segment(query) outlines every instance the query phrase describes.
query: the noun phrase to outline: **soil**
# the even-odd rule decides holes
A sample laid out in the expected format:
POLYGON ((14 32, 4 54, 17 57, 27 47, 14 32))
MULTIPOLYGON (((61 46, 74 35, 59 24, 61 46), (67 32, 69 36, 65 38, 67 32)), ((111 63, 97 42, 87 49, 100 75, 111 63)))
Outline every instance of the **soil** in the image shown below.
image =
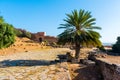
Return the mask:
POLYGON ((15 40, 16 40, 14 44, 13 44, 9 47, 8 48, 0 49, 0 55, 15 54, 13 53, 23 52, 27 52, 33 50, 40 50, 41 48, 41 50, 45 49, 49 49, 50 47, 43 45, 37 42, 31 40, 27 38, 20 38, 16 37, 15 40))
POLYGON ((107 55, 107 57, 105 58, 97 58, 100 60, 113 64, 119 64, 120 66, 120 56, 113 56, 107 55))

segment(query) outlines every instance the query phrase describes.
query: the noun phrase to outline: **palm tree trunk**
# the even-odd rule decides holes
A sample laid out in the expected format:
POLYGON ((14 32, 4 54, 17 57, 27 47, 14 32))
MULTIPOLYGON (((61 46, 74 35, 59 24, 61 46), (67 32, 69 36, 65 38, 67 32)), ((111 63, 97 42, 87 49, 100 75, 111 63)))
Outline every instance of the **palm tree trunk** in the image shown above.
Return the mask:
POLYGON ((76 45, 75 52, 75 58, 78 59, 80 54, 80 43, 75 42, 77 43, 74 45, 76 45))

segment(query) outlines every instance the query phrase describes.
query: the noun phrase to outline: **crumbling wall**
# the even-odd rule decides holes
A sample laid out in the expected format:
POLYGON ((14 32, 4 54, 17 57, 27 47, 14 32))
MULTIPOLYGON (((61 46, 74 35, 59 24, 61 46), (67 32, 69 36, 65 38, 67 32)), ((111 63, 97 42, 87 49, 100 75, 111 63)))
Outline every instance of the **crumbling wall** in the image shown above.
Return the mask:
POLYGON ((98 59, 96 59, 96 63, 99 67, 103 76, 104 80, 120 80, 120 64, 112 64, 98 59))

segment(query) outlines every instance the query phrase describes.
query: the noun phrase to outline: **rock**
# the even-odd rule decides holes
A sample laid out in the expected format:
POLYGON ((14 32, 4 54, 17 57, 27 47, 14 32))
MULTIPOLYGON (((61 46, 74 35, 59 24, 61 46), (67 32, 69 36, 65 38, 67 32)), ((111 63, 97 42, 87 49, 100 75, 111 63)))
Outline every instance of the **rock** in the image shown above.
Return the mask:
POLYGON ((67 61, 70 62, 72 61, 75 56, 75 51, 73 50, 71 51, 66 53, 67 57, 67 61))
POLYGON ((116 71, 120 76, 120 63, 118 66, 117 64, 116 71))
POLYGON ((100 69, 100 71, 103 76, 104 80, 120 80, 120 66, 119 65, 108 62, 100 60, 97 58, 96 61, 97 64, 100 69))
POLYGON ((95 62, 87 59, 82 59, 79 61, 83 64, 90 66, 94 66, 95 64, 95 62))

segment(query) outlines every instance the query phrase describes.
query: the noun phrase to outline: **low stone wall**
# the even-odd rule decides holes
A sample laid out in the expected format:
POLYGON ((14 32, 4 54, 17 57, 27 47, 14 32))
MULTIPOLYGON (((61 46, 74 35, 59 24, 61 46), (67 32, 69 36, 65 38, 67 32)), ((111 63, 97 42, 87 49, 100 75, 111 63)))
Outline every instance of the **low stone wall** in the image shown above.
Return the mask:
POLYGON ((120 80, 120 64, 112 64, 98 59, 96 59, 96 63, 99 67, 100 69, 104 80, 120 80))
POLYGON ((100 70, 100 74, 102 75, 103 80, 120 80, 120 57, 118 56, 110 56, 106 54, 99 54, 91 53, 90 55, 89 53, 88 59, 94 61, 95 61, 96 65, 100 70))

